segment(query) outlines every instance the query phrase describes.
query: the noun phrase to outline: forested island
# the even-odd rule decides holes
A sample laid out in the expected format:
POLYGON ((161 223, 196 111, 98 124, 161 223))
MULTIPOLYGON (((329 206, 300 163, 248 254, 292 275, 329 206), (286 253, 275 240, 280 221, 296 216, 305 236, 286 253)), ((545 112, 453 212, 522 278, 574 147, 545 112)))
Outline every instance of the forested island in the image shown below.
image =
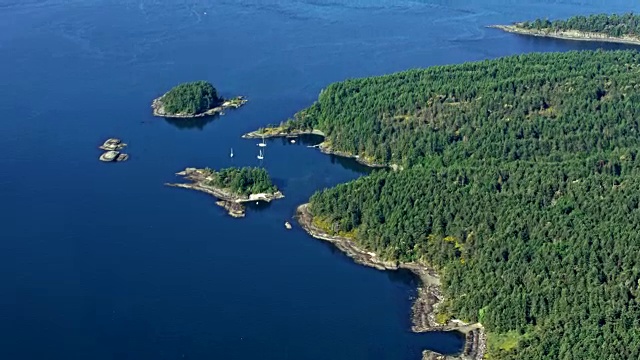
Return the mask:
POLYGON ((315 103, 279 127, 279 132, 322 130, 326 141, 333 149, 387 164, 402 164, 403 171, 380 170, 351 182, 317 192, 300 214, 302 226, 315 235, 353 248, 375 263, 418 266, 438 270, 443 296, 432 315, 437 322, 445 324, 456 318, 468 323, 481 322, 487 333, 487 357, 494 359, 640 359, 640 136, 640 54, 634 51, 587 51, 520 55, 486 61, 406 71, 384 76, 336 82, 323 90, 315 103))
POLYGON ((491 26, 505 31, 527 35, 559 38, 573 40, 617 42, 640 45, 640 16, 629 13, 621 15, 613 14, 598 14, 587 16, 575 16, 565 20, 557 20, 551 21, 547 19, 537 19, 533 21, 527 21, 515 23, 512 25, 497 25, 491 26))
POLYGON ((266 170, 262 168, 242 167, 244 168, 228 168, 217 171, 207 168, 203 169, 189 168, 176 174, 190 181, 190 183, 177 183, 165 184, 169 186, 191 189, 204 192, 214 196, 220 200, 216 204, 223 207, 229 211, 229 214, 235 217, 243 217, 245 214, 245 209, 242 203, 253 201, 264 201, 268 202, 285 197, 273 183, 266 170))
POLYGON ((226 100, 218 96, 217 90, 209 83, 205 81, 195 81, 181 84, 173 88, 160 97, 155 99, 152 103, 153 114, 156 116, 172 118, 189 118, 220 114, 227 108, 238 108, 246 103, 246 99, 240 96, 230 100, 226 100))

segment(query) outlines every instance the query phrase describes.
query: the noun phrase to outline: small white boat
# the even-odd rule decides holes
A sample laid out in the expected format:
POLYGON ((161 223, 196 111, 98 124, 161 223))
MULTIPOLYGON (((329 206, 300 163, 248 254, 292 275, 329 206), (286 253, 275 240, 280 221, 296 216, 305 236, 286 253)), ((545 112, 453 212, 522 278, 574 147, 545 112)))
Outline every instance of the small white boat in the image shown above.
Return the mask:
POLYGON ((233 150, 231 147, 230 156, 232 159, 234 156, 233 150))
POLYGON ((259 151, 259 155, 256 157, 261 160, 265 158, 264 157, 262 150, 259 151))
POLYGON ((258 146, 262 147, 266 147, 268 145, 265 143, 265 139, 263 135, 262 140, 262 142, 257 144, 259 145, 258 146))
POLYGON ((289 141, 291 142, 290 143, 294 144, 297 142, 293 139, 289 141))

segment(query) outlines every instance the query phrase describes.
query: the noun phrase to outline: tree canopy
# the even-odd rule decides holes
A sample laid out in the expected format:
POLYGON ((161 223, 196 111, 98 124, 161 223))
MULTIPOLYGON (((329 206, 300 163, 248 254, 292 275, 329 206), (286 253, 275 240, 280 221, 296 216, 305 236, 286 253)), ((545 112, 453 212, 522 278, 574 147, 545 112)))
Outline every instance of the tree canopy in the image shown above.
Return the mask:
POLYGON ((586 16, 576 16, 563 20, 550 21, 547 19, 538 19, 517 24, 518 27, 528 29, 558 31, 575 30, 585 32, 602 33, 614 37, 621 37, 627 35, 636 36, 640 36, 640 16, 631 13, 621 15, 613 14, 598 14, 586 16))
POLYGON ((243 167, 241 168, 227 168, 217 171, 207 169, 214 178, 208 184, 216 187, 228 189, 237 194, 247 195, 261 193, 274 193, 279 190, 272 182, 267 171, 263 168, 249 167, 243 167))
POLYGON ((216 89, 209 83, 205 81, 195 81, 181 84, 173 88, 162 97, 162 102, 165 112, 172 115, 179 114, 193 115, 204 112, 218 105, 221 101, 217 94, 216 89))
POLYGON ((351 182, 317 192, 311 198, 310 212, 337 233, 350 233, 358 243, 388 259, 425 262, 441 270, 446 302, 441 311, 468 321, 482 321, 489 334, 490 356, 495 359, 640 359, 640 134, 640 53, 633 51, 522 54, 495 60, 407 71, 385 76, 350 80, 328 86, 311 107, 300 112, 286 126, 290 128, 316 128, 325 132, 333 148, 385 162, 405 165, 402 171, 381 170, 351 182), (510 345, 499 342, 506 336, 514 341, 510 345))

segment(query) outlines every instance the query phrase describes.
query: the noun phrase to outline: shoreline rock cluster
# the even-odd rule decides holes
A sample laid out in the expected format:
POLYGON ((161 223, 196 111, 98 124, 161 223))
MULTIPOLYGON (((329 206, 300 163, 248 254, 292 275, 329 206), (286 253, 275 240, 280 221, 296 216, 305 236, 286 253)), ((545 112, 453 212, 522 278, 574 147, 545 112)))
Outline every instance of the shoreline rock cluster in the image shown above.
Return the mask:
POLYGON ((258 201, 270 202, 274 200, 284 198, 284 194, 279 191, 272 193, 249 194, 248 196, 235 194, 226 189, 218 188, 207 184, 211 179, 204 170, 195 168, 187 168, 183 171, 176 173, 176 175, 181 176, 185 179, 191 181, 191 183, 165 183, 166 186, 176 187, 194 190, 204 192, 217 198, 216 204, 227 210, 229 215, 236 218, 240 218, 245 216, 246 209, 243 203, 258 201))
POLYGON ((554 38, 567 40, 584 41, 604 42, 619 43, 635 45, 640 45, 640 38, 628 36, 618 37, 613 37, 605 34, 590 32, 584 32, 576 30, 570 30, 552 31, 551 29, 545 30, 528 29, 520 27, 518 22, 512 25, 491 25, 487 27, 498 29, 506 32, 524 35, 542 37, 554 38))
POLYGON ((122 140, 115 138, 108 138, 99 148, 106 151, 99 157, 99 161, 108 162, 120 162, 128 160, 129 156, 128 154, 119 151, 128 145, 120 141, 122 140))
POLYGON ((153 100, 151 105, 154 116, 168 118, 179 118, 186 119, 217 115, 224 115, 224 110, 229 109, 238 109, 244 105, 249 101, 243 96, 237 96, 229 100, 224 101, 217 106, 204 112, 196 114, 171 114, 166 112, 162 100, 166 94, 165 94, 153 100))
POLYGON ((297 208, 296 217, 302 228, 313 237, 319 239, 330 242, 340 250, 359 264, 375 268, 379 270, 391 270, 406 269, 414 273, 422 281, 418 289, 418 296, 412 307, 412 331, 417 333, 435 331, 457 331, 465 335, 465 347, 460 355, 443 355, 426 349, 423 353, 423 359, 454 360, 458 359, 471 360, 479 360, 483 358, 486 348, 486 336, 482 324, 467 324, 459 320, 452 320, 445 324, 436 323, 435 315, 438 306, 442 303, 444 298, 442 293, 438 276, 435 270, 425 265, 416 263, 405 263, 393 261, 386 261, 378 257, 375 253, 364 250, 350 239, 329 234, 313 225, 313 218, 308 209, 308 204, 303 204, 297 208))

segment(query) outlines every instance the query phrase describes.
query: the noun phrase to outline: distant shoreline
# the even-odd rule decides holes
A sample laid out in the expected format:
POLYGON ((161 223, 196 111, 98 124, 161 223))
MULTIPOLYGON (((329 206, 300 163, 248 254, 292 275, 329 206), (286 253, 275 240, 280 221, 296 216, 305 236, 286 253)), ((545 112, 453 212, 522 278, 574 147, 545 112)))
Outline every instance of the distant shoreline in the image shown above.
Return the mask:
POLYGON ((640 38, 630 37, 614 37, 604 34, 589 32, 583 32, 575 30, 551 32, 553 31, 526 29, 513 25, 490 25, 486 27, 502 30, 506 32, 530 36, 553 38, 567 40, 581 41, 598 42, 619 43, 631 45, 640 45, 640 38))
MULTIPOLYGON (((418 333, 436 331, 457 331, 466 335, 466 341, 462 354, 455 356, 444 356, 446 360, 464 359, 469 360, 479 360, 483 358, 486 347, 486 337, 482 325, 478 323, 474 324, 466 324, 458 320, 451 320, 444 324, 436 323, 435 311, 444 299, 442 292, 439 278, 435 270, 423 264, 388 261, 381 259, 374 253, 364 250, 349 238, 331 235, 320 229, 313 224, 313 218, 308 209, 309 203, 299 205, 296 211, 296 218, 303 229, 314 238, 330 242, 340 250, 359 264, 381 270, 390 270, 407 269, 416 275, 420 280, 421 284, 418 288, 418 296, 412 306, 412 331, 418 333)), ((426 349, 423 353, 423 359, 434 359, 441 355, 426 349)))

